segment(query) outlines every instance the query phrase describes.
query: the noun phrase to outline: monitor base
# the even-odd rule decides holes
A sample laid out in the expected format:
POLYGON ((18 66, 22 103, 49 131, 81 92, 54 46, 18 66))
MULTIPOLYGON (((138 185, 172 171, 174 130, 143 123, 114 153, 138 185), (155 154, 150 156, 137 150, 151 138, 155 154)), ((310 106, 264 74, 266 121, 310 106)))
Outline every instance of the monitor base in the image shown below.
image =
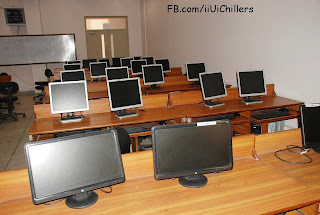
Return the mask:
POLYGON ((120 119, 130 117, 138 116, 139 114, 135 112, 128 112, 125 110, 121 110, 123 111, 118 111, 118 113, 116 113, 116 117, 120 119))
POLYGON ((66 198, 66 205, 70 208, 79 209, 88 207, 96 203, 98 199, 98 195, 94 192, 93 191, 89 191, 87 192, 81 193, 73 195, 66 198))
POLYGON ((201 174, 202 175, 196 175, 181 177, 179 179, 179 183, 183 186, 191 188, 198 188, 202 187, 206 185, 208 181, 206 177, 205 176, 201 174))
POLYGON ((62 116, 62 113, 61 115, 60 122, 62 123, 75 122, 79 122, 83 120, 84 116, 82 115, 76 115, 73 113, 71 113, 71 116, 68 112, 66 116, 62 116))
POLYGON ((152 84, 150 88, 145 88, 148 89, 152 89, 150 90, 155 89, 160 89, 160 86, 158 86, 155 84, 153 84, 153 86, 152 84))
POLYGON ((200 81, 194 81, 189 85, 194 86, 200 86, 200 81))
POLYGON ((224 103, 217 101, 212 102, 211 100, 206 100, 205 102, 205 106, 210 107, 210 108, 217 107, 225 105, 224 103))
POLYGON ((320 153, 320 147, 313 147, 313 149, 315 152, 320 153))
POLYGON ((105 81, 101 78, 97 78, 92 81, 96 82, 100 82, 105 81))
POLYGON ((263 103, 263 101, 261 100, 249 98, 251 97, 249 95, 248 97, 244 97, 244 99, 243 103, 245 103, 247 105, 252 104, 263 103))

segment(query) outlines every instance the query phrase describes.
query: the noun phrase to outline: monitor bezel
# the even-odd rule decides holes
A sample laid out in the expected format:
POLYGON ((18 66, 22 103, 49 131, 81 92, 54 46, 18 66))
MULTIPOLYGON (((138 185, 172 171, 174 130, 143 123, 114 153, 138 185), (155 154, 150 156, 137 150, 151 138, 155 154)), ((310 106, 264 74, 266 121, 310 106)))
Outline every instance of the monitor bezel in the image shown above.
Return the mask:
POLYGON ((200 81, 201 89, 203 100, 207 100, 216 99, 220 98, 225 97, 227 96, 227 92, 225 83, 224 79, 223 72, 205 72, 203 73, 199 73, 199 77, 200 81), (204 75, 217 74, 219 73, 221 74, 224 88, 225 94, 220 95, 216 96, 206 97, 204 88, 203 83, 202 76, 204 75))
POLYGON ((152 65, 150 64, 148 64, 147 58, 152 58, 153 60, 152 64, 153 64, 155 63, 154 58, 153 56, 143 56, 142 55, 141 60, 146 60, 147 61, 147 65, 152 65))
POLYGON ((199 122, 191 123, 176 124, 160 126, 155 126, 151 128, 152 136, 153 160, 154 162, 154 176, 156 180, 167 179, 172 178, 176 178, 195 175, 195 172, 197 172, 197 175, 213 173, 229 170, 233 169, 233 156, 232 139, 232 135, 231 122, 228 120, 218 120, 207 125, 206 123, 208 122, 203 122, 199 124, 199 122), (206 126, 213 126, 221 124, 225 124, 226 123, 228 127, 228 135, 230 138, 229 142, 230 146, 230 166, 217 167, 213 167, 201 169, 194 171, 196 170, 186 170, 173 173, 159 173, 157 154, 158 148, 157 150, 157 145, 155 142, 155 137, 156 139, 155 132, 158 130, 163 129, 167 129, 185 127, 206 126))
POLYGON ((85 81, 68 81, 66 82, 55 82, 49 83, 49 89, 50 101, 51 113, 54 114, 68 113, 75 112, 88 111, 89 109, 88 91, 87 90, 87 82, 85 81), (86 108, 76 109, 70 109, 63 111, 54 111, 53 108, 52 97, 51 86, 53 85, 66 84, 70 84, 79 83, 82 82, 84 84, 85 88, 86 103, 87 107, 86 108))
POLYGON ((238 71, 236 72, 238 89, 239 95, 239 97, 258 96, 263 95, 267 95, 267 91, 266 84, 264 76, 264 71, 262 70, 251 70, 249 71, 238 71), (243 94, 241 91, 240 77, 239 73, 244 72, 260 72, 262 71, 264 86, 264 92, 259 93, 255 93, 243 94))
POLYGON ((112 67, 115 67, 114 62, 114 59, 118 60, 119 58, 120 64, 119 66, 115 66, 117 67, 121 67, 121 59, 123 57, 113 57, 112 60, 112 67))
POLYGON ((105 78, 106 77, 106 73, 105 69, 108 68, 107 62, 91 62, 93 63, 89 63, 90 71, 90 77, 93 78, 105 78), (93 76, 92 73, 92 65, 94 64, 105 64, 106 66, 104 70, 105 71, 105 75, 101 75, 93 76))
POLYGON ((106 62, 108 67, 112 66, 110 64, 110 60, 107 58, 101 58, 103 59, 98 59, 98 62, 106 62), (108 64, 109 62, 109 66, 108 64))
POLYGON ((66 64, 80 64, 81 67, 81 60, 74 60, 72 61, 66 61, 66 64), (70 63, 71 62, 73 63, 70 63), (77 63, 74 63, 75 62, 77 63))
POLYGON ((320 147, 320 141, 318 142, 308 143, 306 140, 305 129, 304 119, 305 121, 304 115, 305 109, 312 108, 320 108, 320 104, 318 103, 315 104, 305 104, 300 106, 301 125, 302 143, 303 148, 307 148, 320 147), (306 106, 308 105, 309 107, 306 106))
POLYGON ((140 78, 138 77, 132 77, 134 78, 120 79, 116 79, 108 81, 107 82, 108 92, 110 108, 111 111, 116 111, 128 109, 133 108, 142 107, 143 105, 142 94, 141 89, 140 78), (140 104, 132 105, 121 107, 113 108, 112 105, 112 98, 109 84, 113 82, 124 81, 133 81, 131 80, 136 80, 138 84, 139 94, 141 103, 140 104))
POLYGON ((204 64, 205 71, 206 73, 206 69, 205 64, 204 62, 187 62, 185 65, 186 69, 187 79, 189 81, 199 81, 200 78, 191 78, 189 77, 188 66, 190 64, 204 64))
POLYGON ((94 58, 90 59, 85 59, 81 60, 82 69, 83 68, 88 68, 89 70, 90 66, 90 62, 91 63, 97 62, 97 59, 92 59, 94 58), (92 62, 90 61, 89 63, 89 67, 84 67, 83 62, 87 60, 94 60, 96 60, 92 62))
MULTIPOLYGON (((133 72, 132 62, 135 61, 135 62, 138 61, 143 61, 147 64, 144 65, 148 65, 146 59, 142 59, 138 60, 132 60, 131 63, 131 74, 134 75, 142 75, 143 74, 143 70, 140 71, 142 72, 133 72)), ((141 67, 144 66, 143 64, 141 67)))
POLYGON ((150 85, 161 84, 165 83, 164 80, 164 74, 162 66, 162 64, 151 64, 147 65, 143 65, 142 67, 143 79, 144 85, 150 85), (162 73, 162 81, 152 82, 146 82, 145 77, 145 72, 144 68, 147 67, 158 67, 160 66, 162 73))
POLYGON ((72 135, 58 138, 54 138, 40 141, 26 143, 24 147, 26 161, 29 180, 31 191, 32 200, 34 204, 41 204, 50 201, 62 198, 84 192, 92 191, 102 187, 110 186, 116 184, 120 183, 125 182, 125 176, 122 159, 121 154, 119 141, 116 129, 106 129, 99 131, 94 131, 89 133, 72 135), (99 183, 93 184, 62 192, 42 197, 36 197, 34 183, 31 168, 30 158, 28 148, 34 146, 53 143, 53 142, 66 141, 83 137, 87 137, 97 135, 101 135, 106 133, 110 133, 112 132, 114 133, 116 144, 119 146, 116 149, 119 156, 117 156, 122 167, 121 172, 122 177, 116 179, 104 181, 99 183), (115 181, 118 183, 111 183, 115 181))
MULTIPOLYGON (((155 61, 160 60, 164 61, 167 60, 168 61, 169 69, 170 70, 163 70, 164 74, 165 73, 171 72, 171 68, 170 64, 169 59, 154 59, 154 63, 156 64, 160 64, 155 61)), ((162 64, 161 63, 161 65, 162 65, 162 64)), ((163 68, 162 67, 162 69, 163 69, 163 68)))
MULTIPOLYGON (((63 64, 63 70, 65 71, 69 71, 65 69, 65 66, 70 66, 70 65, 74 66, 75 65, 79 65, 79 69, 76 70, 82 69, 81 64, 77 63, 73 63, 75 64, 63 64)), ((74 69, 73 68, 73 70, 74 70, 74 69)))
MULTIPOLYGON (((67 82, 63 80, 63 73, 74 72, 78 72, 82 71, 83 72, 84 80, 82 81, 86 81, 86 77, 84 69, 81 69, 77 70, 64 70, 60 71, 60 76, 61 82, 67 82)), ((70 82, 69 80, 68 82, 70 82)))
POLYGON ((123 65, 123 60, 130 60, 129 62, 130 67, 128 67, 129 68, 131 67, 131 61, 133 60, 133 57, 125 57, 125 58, 120 58, 121 67, 125 67, 125 65, 123 65), (130 60, 131 59, 131 60, 130 60))
MULTIPOLYGON (((106 80, 108 81, 112 81, 109 79, 108 78, 107 70, 111 70, 122 69, 126 69, 127 73, 127 78, 129 78, 129 71, 128 67, 124 66, 126 67, 107 67, 105 70, 106 76, 106 80)), ((111 80, 115 80, 117 79, 113 79, 111 80)))

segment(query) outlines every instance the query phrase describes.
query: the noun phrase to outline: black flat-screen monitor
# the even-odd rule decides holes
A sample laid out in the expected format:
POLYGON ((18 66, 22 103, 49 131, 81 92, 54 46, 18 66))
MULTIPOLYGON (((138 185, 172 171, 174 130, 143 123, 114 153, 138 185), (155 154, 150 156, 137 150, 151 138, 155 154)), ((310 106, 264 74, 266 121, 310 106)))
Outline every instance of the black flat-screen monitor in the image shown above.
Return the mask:
POLYGON ((129 76, 128 67, 108 67, 107 69, 106 67, 106 72, 107 80, 121 79, 128 78, 129 78, 129 76))
POLYGON ((64 70, 80 70, 81 68, 81 64, 76 63, 74 64, 64 64, 63 67, 64 70))
POLYGON ((210 101, 213 99, 217 99, 228 96, 227 95, 227 93, 224 81, 222 72, 212 73, 213 72, 209 72, 205 73, 200 73, 199 75, 200 79, 200 83, 202 94, 203 99, 205 102, 206 106, 213 107, 224 105, 224 103, 217 101, 210 101))
POLYGON ((87 89, 87 85, 86 81, 72 81, 68 82, 55 82, 49 83, 50 104, 51 108, 51 114, 59 114, 67 113, 66 117, 61 116, 61 122, 70 122, 73 120, 80 120, 84 117, 80 116, 76 116, 72 113, 76 112, 87 111, 89 110, 88 96, 87 89), (69 115, 70 112, 73 115, 69 115))
POLYGON ((320 153, 320 134, 319 130, 320 114, 320 105, 319 103, 315 103, 313 104, 307 104, 300 106, 301 122, 302 140, 304 149, 305 148, 312 148, 318 153, 320 153))
POLYGON ((197 62, 193 63, 186 63, 186 69, 187 77, 188 81, 193 81, 194 83, 192 84, 196 85, 199 85, 199 74, 205 72, 205 64, 201 62, 197 62))
POLYGON ((107 63, 107 67, 110 67, 110 62, 108 58, 104 58, 106 59, 99 59, 98 63, 99 62, 106 62, 107 63))
POLYGON ((255 100, 249 97, 252 96, 266 95, 266 84, 265 84, 263 71, 243 71, 241 72, 237 72, 237 80, 239 91, 239 96, 241 97, 245 97, 244 100, 245 104, 260 103, 263 101, 259 100, 255 100))
POLYGON ((118 57, 114 57, 116 58, 112 58, 112 66, 115 67, 121 67, 121 60, 120 59, 122 58, 118 57))
POLYGON ((140 60, 141 58, 141 56, 136 56, 132 58, 135 60, 140 60))
POLYGON ((170 66, 169 61, 168 59, 155 59, 155 64, 161 64, 163 69, 163 73, 164 72, 166 73, 171 71, 171 70, 170 66))
POLYGON ((66 64, 81 64, 81 61, 80 60, 77 60, 73 61, 67 61, 66 64))
POLYGON ((91 78, 101 78, 106 77, 105 69, 107 68, 107 63, 105 62, 92 62, 94 63, 90 63, 90 70, 91 78))
POLYGON ((75 70, 61 71, 60 74, 61 80, 62 82, 71 81, 77 81, 86 80, 85 73, 86 72, 82 69, 80 70, 75 70))
POLYGON ((116 111, 116 116, 119 118, 127 117, 132 116, 137 116, 138 114, 134 112, 127 112, 126 109, 134 108, 143 106, 142 97, 141 91, 140 80, 139 78, 129 78, 125 79, 120 79, 107 81, 107 83, 110 107, 111 111, 116 111))
POLYGON ((132 60, 131 63, 131 71, 132 75, 142 75, 142 67, 143 65, 147 65, 147 61, 145 60, 132 60))
POLYGON ((151 85, 151 89, 155 89, 160 87, 155 86, 158 84, 163 84, 164 82, 164 75, 161 64, 153 64, 151 65, 146 65, 142 66, 143 73, 143 77, 144 85, 151 85))
POLYGON ((117 134, 115 129, 90 132, 82 134, 59 138, 28 143, 25 146, 25 152, 30 183, 32 198, 34 204, 39 204, 66 197, 66 205, 72 208, 83 208, 91 206, 98 200, 98 196, 93 190, 120 183, 125 181, 125 177, 117 134))
POLYGON ((141 57, 142 61, 143 59, 147 61, 147 65, 154 64, 154 57, 150 56, 146 57, 141 57))
POLYGON ((85 68, 90 68, 90 65, 89 67, 90 63, 95 62, 97 62, 97 59, 85 59, 83 60, 82 61, 82 67, 85 68))
POLYGON ((128 66, 126 67, 131 68, 131 61, 134 59, 130 57, 128 58, 122 58, 120 59, 121 63, 121 67, 128 66))
POLYGON ((184 186, 191 187, 199 187, 204 186, 207 182, 206 177, 201 174, 222 172, 223 171, 233 169, 232 139, 231 130, 231 123, 227 120, 219 120, 221 121, 203 122, 182 124, 159 126, 152 127, 152 136, 155 178, 158 179, 179 178, 179 182, 184 186))

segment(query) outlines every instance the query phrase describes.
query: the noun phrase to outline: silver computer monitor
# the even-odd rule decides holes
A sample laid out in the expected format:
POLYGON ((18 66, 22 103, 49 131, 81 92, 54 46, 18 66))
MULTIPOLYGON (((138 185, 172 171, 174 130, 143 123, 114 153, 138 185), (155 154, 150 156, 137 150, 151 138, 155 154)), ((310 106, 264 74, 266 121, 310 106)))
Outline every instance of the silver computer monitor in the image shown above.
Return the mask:
POLYGON ((97 62, 97 59, 85 59, 83 60, 82 61, 82 67, 85 68, 89 68, 90 63, 95 62, 97 62))
POLYGON ((147 65, 154 64, 154 57, 150 56, 146 56, 148 57, 141 57, 141 59, 145 59, 147 61, 147 65))
POLYGON ((164 73, 171 72, 170 63, 169 65, 169 60, 167 59, 155 59, 155 64, 161 64, 163 69, 163 71, 164 73))
POLYGON ((81 64, 77 63, 73 64, 64 64, 63 67, 64 70, 77 70, 81 69, 81 64))
POLYGON ((147 65, 147 61, 144 59, 142 60, 132 60, 131 63, 131 71, 132 75, 142 75, 142 67, 143 65, 147 65))
POLYGON ((129 74, 128 67, 109 67, 107 68, 106 69, 106 75, 108 82, 109 80, 120 79, 129 78, 129 74))
POLYGON ((144 85, 151 85, 152 90, 153 89, 157 88, 156 84, 163 84, 164 82, 164 75, 163 71, 162 66, 161 64, 153 64, 151 65, 146 65, 142 66, 143 73, 143 77, 144 85))
POLYGON ((75 81, 86 80, 85 71, 82 69, 78 70, 72 70, 60 71, 60 75, 61 79, 62 82, 71 81, 75 81))
POLYGON ((81 64, 81 61, 79 60, 76 60, 72 61, 67 61, 66 64, 81 64))
POLYGON ((186 69, 187 77, 188 81, 199 81, 199 74, 202 73, 206 72, 205 69, 205 64, 202 62, 196 62, 192 63, 186 63, 186 69))
POLYGON ((105 69, 107 68, 107 63, 105 62, 93 62, 89 64, 90 68, 90 72, 91 78, 101 78, 106 77, 105 69))
POLYGON ((129 68, 131 68, 131 61, 134 59, 131 57, 127 57, 129 58, 122 58, 120 59, 121 63, 121 65, 122 67, 127 66, 129 68))

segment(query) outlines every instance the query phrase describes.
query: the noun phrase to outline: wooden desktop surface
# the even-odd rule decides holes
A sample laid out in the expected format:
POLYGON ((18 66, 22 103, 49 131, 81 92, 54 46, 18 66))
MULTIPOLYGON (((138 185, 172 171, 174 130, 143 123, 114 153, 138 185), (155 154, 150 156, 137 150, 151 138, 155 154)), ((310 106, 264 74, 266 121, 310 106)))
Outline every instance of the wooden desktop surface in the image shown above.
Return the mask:
POLYGON ((4 172, 0 172, 0 210, 2 214, 102 214, 177 214, 181 213, 186 214, 275 214, 315 204, 320 202, 320 194, 299 182, 295 179, 287 176, 278 170, 260 160, 256 160, 249 156, 254 145, 254 135, 248 135, 240 137, 233 138, 234 164, 234 170, 213 174, 206 174, 209 183, 202 188, 192 189, 181 186, 177 179, 155 180, 153 176, 152 151, 141 152, 122 155, 126 178, 126 182, 113 186, 113 191, 109 195, 98 190, 96 191, 99 196, 98 202, 92 206, 84 209, 75 210, 69 208, 62 202, 52 206, 38 205, 32 204, 30 188, 26 169, 4 172))

